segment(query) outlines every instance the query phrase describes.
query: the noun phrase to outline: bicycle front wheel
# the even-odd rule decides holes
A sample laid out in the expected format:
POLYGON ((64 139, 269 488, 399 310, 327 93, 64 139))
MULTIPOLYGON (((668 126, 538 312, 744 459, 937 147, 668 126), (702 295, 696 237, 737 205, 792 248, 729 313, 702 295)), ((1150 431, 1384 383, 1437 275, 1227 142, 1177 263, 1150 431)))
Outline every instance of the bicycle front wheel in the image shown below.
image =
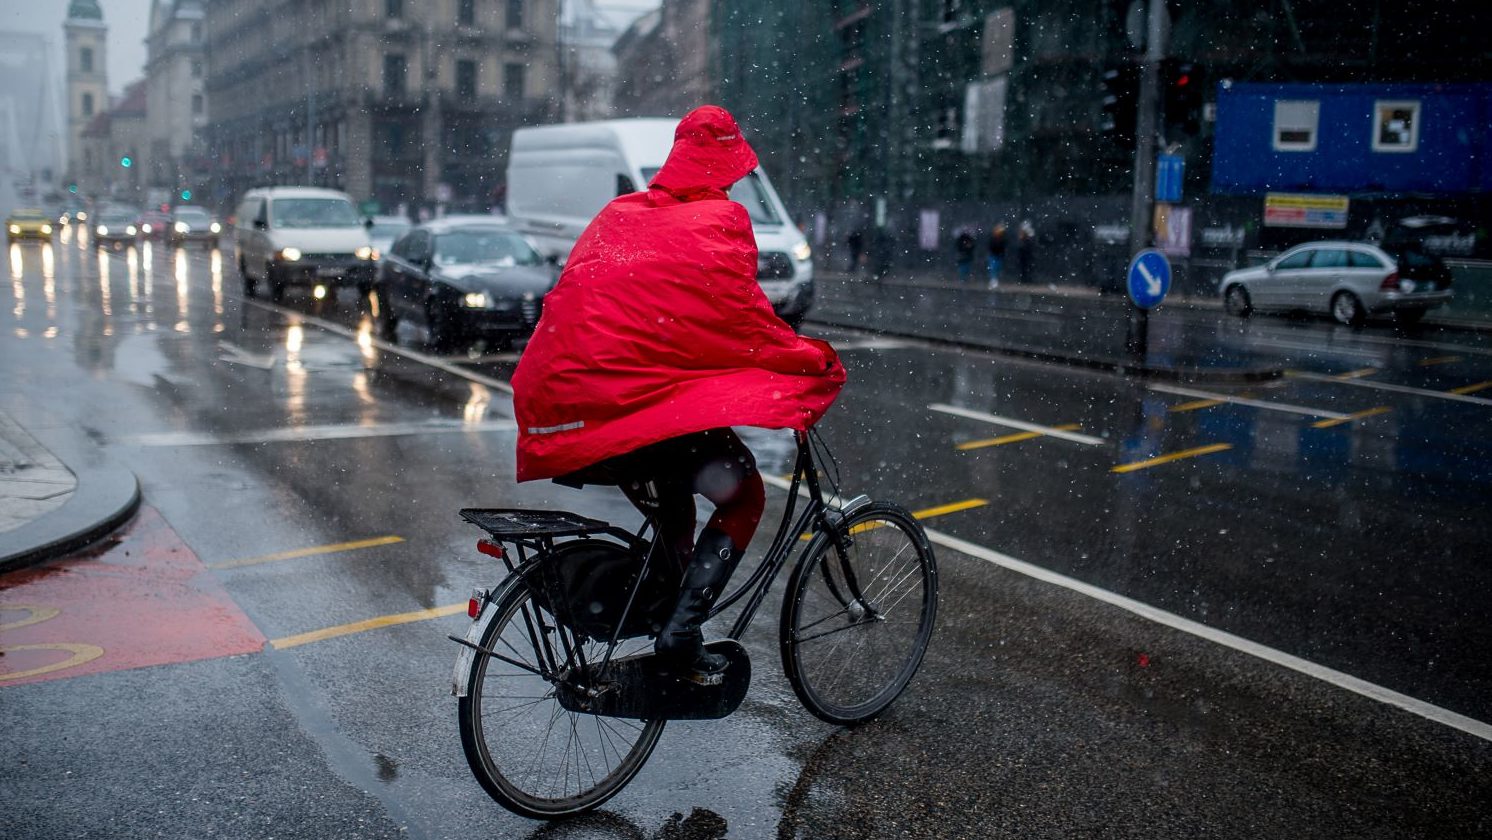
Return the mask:
MULTIPOLYGON (((585 640, 559 627, 553 615, 536 602, 524 581, 513 576, 497 597, 496 616, 480 637, 479 646, 503 658, 478 653, 470 673, 466 696, 459 700, 459 726, 464 752, 475 777, 494 799, 513 812, 535 819, 548 819, 580 813, 595 808, 616 794, 635 776, 650 755, 664 727, 664 721, 639 721, 591 715, 564 709, 556 694, 556 684, 573 676, 579 662, 601 663, 606 644, 585 640)), ((646 641, 632 640, 614 654, 618 657, 639 652, 646 641)))
POLYGON ((855 511, 839 525, 843 550, 829 532, 817 532, 789 577, 781 618, 780 643, 785 674, 799 699, 810 712, 831 724, 852 725, 868 721, 883 712, 901 693, 920 666, 934 628, 937 606, 937 569, 931 546, 918 522, 904 508, 888 503, 873 503, 855 511))

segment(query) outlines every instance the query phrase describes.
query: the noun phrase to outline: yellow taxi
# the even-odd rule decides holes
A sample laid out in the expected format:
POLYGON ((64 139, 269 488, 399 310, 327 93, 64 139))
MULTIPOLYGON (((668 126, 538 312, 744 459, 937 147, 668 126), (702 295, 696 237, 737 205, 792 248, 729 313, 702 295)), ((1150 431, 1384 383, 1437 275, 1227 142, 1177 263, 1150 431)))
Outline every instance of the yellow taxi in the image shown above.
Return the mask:
POLYGON ((38 238, 52 240, 56 220, 40 209, 16 209, 5 221, 8 242, 24 238, 38 238))

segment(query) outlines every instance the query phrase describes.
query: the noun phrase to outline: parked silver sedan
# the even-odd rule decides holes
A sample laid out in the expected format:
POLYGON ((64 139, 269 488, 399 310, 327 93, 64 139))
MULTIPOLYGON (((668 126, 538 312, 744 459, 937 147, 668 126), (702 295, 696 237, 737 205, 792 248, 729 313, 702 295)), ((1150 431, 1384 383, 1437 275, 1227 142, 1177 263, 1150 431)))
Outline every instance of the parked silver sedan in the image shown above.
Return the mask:
POLYGON ((1376 246, 1346 241, 1315 241, 1298 246, 1259 266, 1234 271, 1225 275, 1219 286, 1227 312, 1241 317, 1263 310, 1299 310, 1327 313, 1341 323, 1354 326, 1361 323, 1371 314, 1392 314, 1402 323, 1412 323, 1422 318, 1429 309, 1446 304, 1452 297, 1450 272, 1439 258, 1412 250, 1392 256, 1376 246))

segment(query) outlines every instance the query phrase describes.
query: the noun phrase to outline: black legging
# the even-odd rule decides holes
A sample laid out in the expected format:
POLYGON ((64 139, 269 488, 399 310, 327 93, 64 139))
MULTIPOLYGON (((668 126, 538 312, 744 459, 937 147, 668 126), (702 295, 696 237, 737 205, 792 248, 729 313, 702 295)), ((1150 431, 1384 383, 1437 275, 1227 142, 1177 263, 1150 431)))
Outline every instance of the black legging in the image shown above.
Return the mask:
POLYGON ((759 524, 765 505, 765 490, 752 453, 730 428, 720 428, 673 438, 607 460, 567 477, 565 483, 616 484, 642 513, 656 518, 662 539, 672 547, 681 566, 687 564, 693 553, 696 517, 694 494, 702 495, 716 506, 707 526, 726 534, 738 549, 745 549, 759 524))

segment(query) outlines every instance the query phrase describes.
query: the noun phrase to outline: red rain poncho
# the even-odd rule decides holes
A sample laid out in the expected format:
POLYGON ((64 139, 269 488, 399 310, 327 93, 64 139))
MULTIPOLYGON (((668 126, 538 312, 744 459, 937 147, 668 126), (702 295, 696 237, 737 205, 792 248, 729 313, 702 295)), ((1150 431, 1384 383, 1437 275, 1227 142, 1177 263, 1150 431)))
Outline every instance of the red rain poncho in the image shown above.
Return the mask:
POLYGON ((756 279, 757 251, 746 208, 729 200, 723 190, 756 168, 756 157, 729 113, 713 105, 693 110, 678 126, 670 156, 646 190, 610 201, 579 237, 557 286, 545 299, 543 314, 512 379, 518 429, 517 480, 555 478, 657 441, 713 428, 735 426, 806 429, 824 415, 846 379, 836 354, 826 342, 800 337, 774 314, 756 279))

